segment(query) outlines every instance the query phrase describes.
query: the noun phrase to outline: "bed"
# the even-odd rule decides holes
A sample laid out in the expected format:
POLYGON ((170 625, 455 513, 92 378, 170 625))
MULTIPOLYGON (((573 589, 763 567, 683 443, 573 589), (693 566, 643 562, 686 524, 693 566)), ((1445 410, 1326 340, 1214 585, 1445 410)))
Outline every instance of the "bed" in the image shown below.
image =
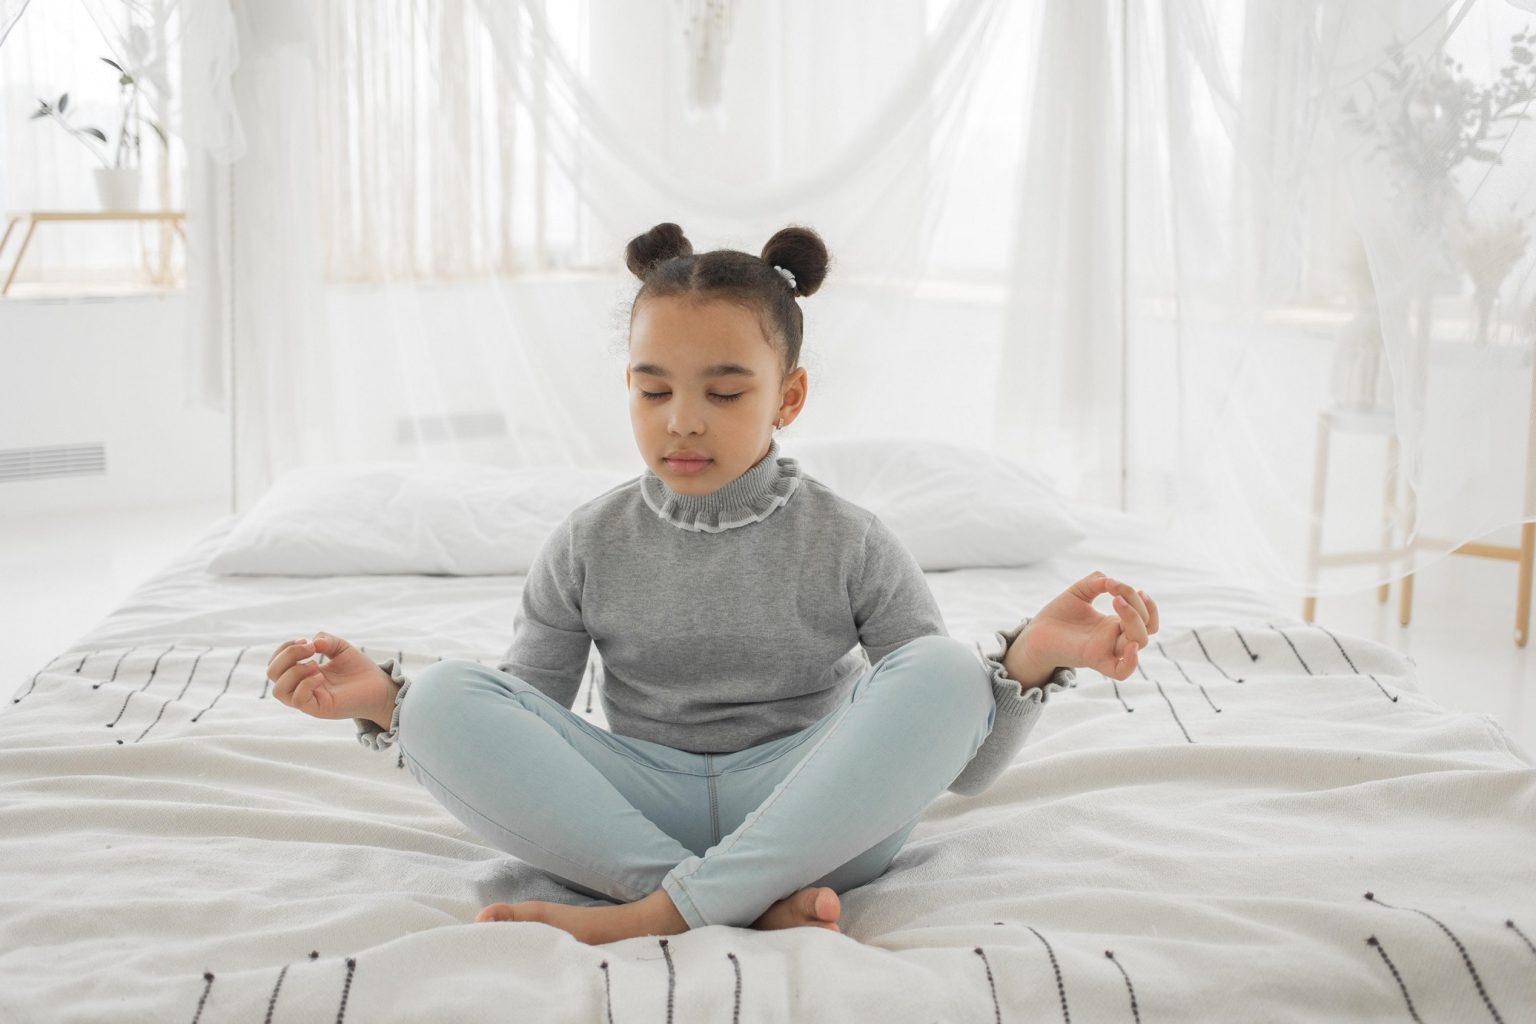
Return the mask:
MULTIPOLYGON (((506 647, 523 576, 343 575, 311 578, 214 575, 209 559, 240 517, 225 516, 46 666, 4 665, 12 683, 0 719, 0 1018, 4 1021, 847 1021, 1536 1020, 1536 767, 1489 716, 1448 711, 1420 693, 1413 665, 1381 643, 1308 624, 1226 579, 1137 515, 1079 508, 1089 537, 1067 553, 1024 567, 927 572, 952 635, 979 644, 1096 568, 1148 590, 1162 606, 1163 628, 1124 682, 1081 668, 1078 688, 1057 694, 1011 768, 979 796, 940 795, 882 878, 842 895, 841 935, 817 927, 765 932, 719 926, 592 947, 542 923, 471 923, 488 902, 595 902, 479 840, 429 797, 391 751, 361 748, 351 722, 313 720, 273 700, 264 666, 278 642, 325 628, 409 669, 443 657, 495 662, 506 647)), ((604 724, 587 682, 575 709, 604 724)))

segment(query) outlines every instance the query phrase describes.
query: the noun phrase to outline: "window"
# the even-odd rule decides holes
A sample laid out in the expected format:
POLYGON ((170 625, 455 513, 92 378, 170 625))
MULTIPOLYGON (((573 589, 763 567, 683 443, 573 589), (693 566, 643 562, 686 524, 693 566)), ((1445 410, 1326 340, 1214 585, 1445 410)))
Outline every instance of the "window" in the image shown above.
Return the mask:
MULTIPOLYGON (((182 211, 184 153, 176 125, 180 78, 179 15, 174 5, 71 3, 31 3, 6 37, 0 77, 0 233, 16 214, 40 211, 86 214, 105 212, 112 186, 98 180, 97 169, 138 168, 138 179, 128 198, 140 211, 182 211), (121 85, 122 69, 131 71, 137 90, 121 85), (44 102, 52 113, 34 118, 44 102)), ((7 297, 165 290, 184 286, 185 247, 172 222, 165 220, 44 222, 37 225, 7 297)), ((25 221, 16 224, 0 256, 0 286, 9 277, 28 227, 25 221)))

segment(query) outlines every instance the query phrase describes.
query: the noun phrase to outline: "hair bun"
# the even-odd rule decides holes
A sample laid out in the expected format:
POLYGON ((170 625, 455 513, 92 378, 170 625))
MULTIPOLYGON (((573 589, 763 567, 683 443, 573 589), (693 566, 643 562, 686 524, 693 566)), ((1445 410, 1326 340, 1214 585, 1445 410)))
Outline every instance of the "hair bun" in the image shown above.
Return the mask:
POLYGON ((656 225, 648 231, 632 239, 627 246, 625 256, 627 267, 643 281, 656 265, 672 258, 693 255, 693 248, 680 226, 675 223, 666 222, 656 225))
POLYGON ((795 277, 794 291, 797 296, 809 296, 817 291, 825 279, 830 261, 828 251, 820 236, 808 227, 793 225, 777 231, 765 245, 761 254, 762 261, 770 268, 780 265, 795 277))

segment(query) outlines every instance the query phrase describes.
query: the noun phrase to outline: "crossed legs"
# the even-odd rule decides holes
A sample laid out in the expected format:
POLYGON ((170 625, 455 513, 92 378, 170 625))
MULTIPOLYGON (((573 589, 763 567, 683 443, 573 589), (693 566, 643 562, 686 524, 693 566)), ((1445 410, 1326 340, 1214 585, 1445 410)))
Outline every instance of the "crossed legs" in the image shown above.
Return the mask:
MULTIPOLYGON (((993 701, 984 668, 964 643, 942 635, 917 638, 864 671, 845 700, 789 752, 715 783, 761 789, 776 776, 771 793, 716 843, 708 830, 709 778, 698 755, 607 733, 520 679, 468 661, 443 661, 423 668, 401 708, 400 747, 412 774, 450 813, 494 846, 544 870, 579 892, 625 904, 644 904, 645 921, 630 913, 626 926, 681 920, 687 928, 716 924, 748 926, 810 885, 845 892, 883 874, 928 806, 964 768, 991 730, 993 701)), ((590 916, 619 908, 567 908, 590 916)), ((814 917, 818 897, 812 893, 806 907, 814 917)))

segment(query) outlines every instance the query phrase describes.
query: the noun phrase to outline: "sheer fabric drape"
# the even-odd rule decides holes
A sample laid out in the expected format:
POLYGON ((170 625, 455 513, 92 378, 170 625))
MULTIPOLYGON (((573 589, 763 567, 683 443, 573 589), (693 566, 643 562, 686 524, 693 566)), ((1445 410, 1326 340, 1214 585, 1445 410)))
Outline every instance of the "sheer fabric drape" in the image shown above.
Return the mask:
MULTIPOLYGON (((1328 544, 1375 544, 1390 512, 1422 567, 1452 545, 1535 517, 1527 485, 1533 319, 1531 44, 1526 13, 1503 1, 1230 5, 1209 0, 780 4, 734 2, 713 103, 690 67, 689 5, 591 0, 557 23, 539 0, 396 0, 388 4, 233 3, 230 38, 206 45, 240 57, 216 125, 238 125, 246 147, 227 167, 228 206, 208 243, 228 250, 230 294, 211 293, 227 329, 196 336, 192 372, 215 403, 222 347, 233 353, 237 508, 248 507, 284 467, 334 459, 399 458, 642 466, 631 439, 622 379, 627 306, 637 284, 622 267, 623 243, 660 220, 680 222, 698 247, 757 248, 784 223, 810 223, 826 237, 835 262, 823 292, 805 301, 810 404, 782 442, 792 454, 796 436, 922 436, 994 447, 1043 467, 1069 495, 1173 522, 1236 579, 1284 594, 1304 594, 1319 418, 1338 411, 1326 510, 1328 544), (1415 506, 1412 520, 1382 499, 1389 468, 1415 506)), ((1311 590, 1357 589, 1400 574, 1401 562, 1330 566, 1311 590)))

